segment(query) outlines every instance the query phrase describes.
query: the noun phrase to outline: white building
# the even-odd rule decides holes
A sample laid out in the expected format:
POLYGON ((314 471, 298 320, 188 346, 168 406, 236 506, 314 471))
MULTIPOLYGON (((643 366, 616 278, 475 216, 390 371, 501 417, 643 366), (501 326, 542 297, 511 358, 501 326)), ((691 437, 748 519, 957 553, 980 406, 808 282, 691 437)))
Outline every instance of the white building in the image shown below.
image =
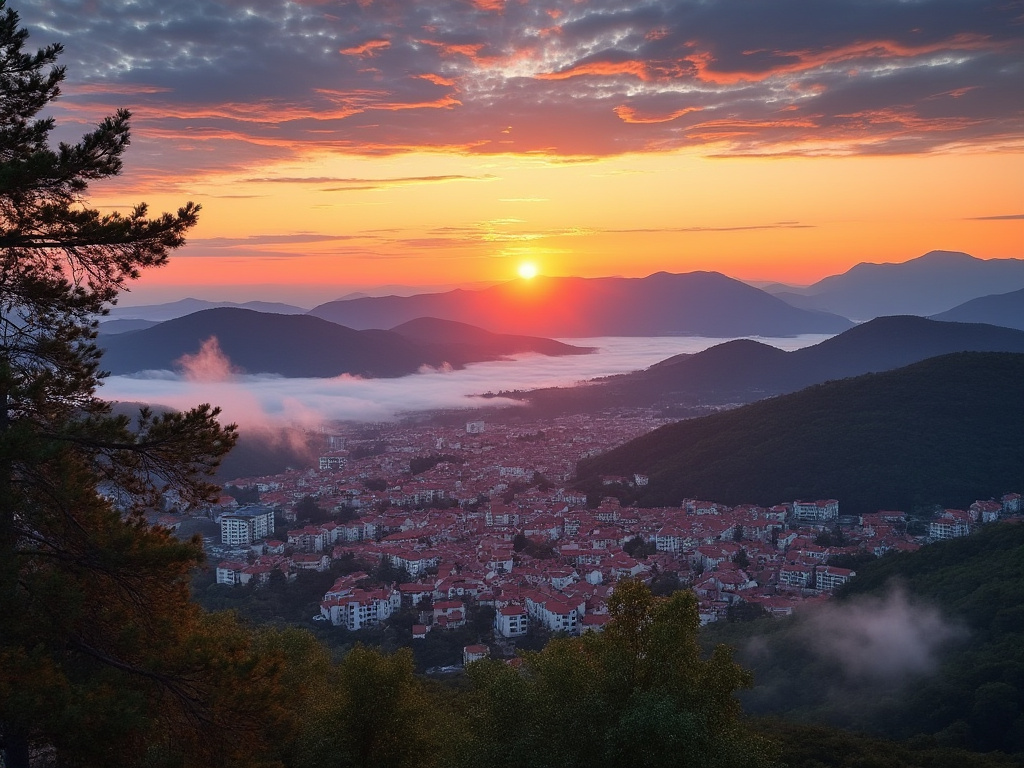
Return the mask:
POLYGON ((798 520, 808 522, 824 522, 837 520, 839 515, 839 501, 834 499, 810 501, 794 501, 792 506, 793 510, 793 516, 798 520))
POLYGON ((253 505, 235 511, 222 514, 220 519, 221 531, 221 543, 236 546, 247 546, 272 534, 274 527, 274 513, 269 508, 253 505))
POLYGON ((523 637, 527 632, 529 624, 527 610, 521 605, 510 605, 500 608, 495 615, 494 626, 496 633, 505 638, 523 637))

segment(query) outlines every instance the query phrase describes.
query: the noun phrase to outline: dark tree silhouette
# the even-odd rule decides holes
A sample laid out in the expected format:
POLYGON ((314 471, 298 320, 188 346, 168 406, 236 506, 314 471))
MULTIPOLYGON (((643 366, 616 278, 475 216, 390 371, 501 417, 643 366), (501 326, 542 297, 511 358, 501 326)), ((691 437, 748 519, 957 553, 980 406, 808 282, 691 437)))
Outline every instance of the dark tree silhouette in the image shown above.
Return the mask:
POLYGON ((189 203, 174 213, 150 218, 142 204, 126 215, 98 213, 84 201, 89 182, 118 175, 129 139, 129 112, 120 110, 75 144, 49 145, 54 119, 38 117, 59 94, 65 68, 56 65, 60 44, 26 53, 27 34, 15 13, 0 0, 0 616, 0 755, 8 768, 22 768, 38 749, 54 751, 60 763, 125 765, 147 747, 145 737, 155 727, 193 729, 216 718, 215 706, 198 671, 206 663, 187 651, 206 620, 189 601, 187 574, 203 557, 199 542, 178 542, 166 530, 148 525, 142 515, 170 490, 186 505, 199 502, 215 491, 208 478, 235 441, 235 427, 218 425, 217 410, 205 404, 187 412, 156 415, 143 409, 134 420, 115 416, 95 393, 102 374, 95 340, 97 320, 142 270, 162 265, 196 222, 199 206, 189 203))

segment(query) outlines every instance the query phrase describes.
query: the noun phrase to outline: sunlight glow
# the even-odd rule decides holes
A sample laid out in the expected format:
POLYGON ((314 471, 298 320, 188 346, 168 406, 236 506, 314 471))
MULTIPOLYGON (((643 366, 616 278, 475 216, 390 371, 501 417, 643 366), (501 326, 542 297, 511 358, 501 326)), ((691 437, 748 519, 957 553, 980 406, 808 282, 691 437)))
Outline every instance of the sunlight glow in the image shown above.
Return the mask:
POLYGON ((536 265, 530 262, 526 262, 519 265, 518 269, 518 273, 521 278, 528 280, 534 278, 538 273, 538 269, 536 265))

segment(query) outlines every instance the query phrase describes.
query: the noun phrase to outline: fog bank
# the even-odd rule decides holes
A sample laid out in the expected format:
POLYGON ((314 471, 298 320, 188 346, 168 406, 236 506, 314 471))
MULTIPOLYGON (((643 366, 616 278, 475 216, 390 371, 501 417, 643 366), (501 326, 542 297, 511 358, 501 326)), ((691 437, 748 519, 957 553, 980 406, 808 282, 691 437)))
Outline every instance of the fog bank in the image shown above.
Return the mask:
MULTIPOLYGON (((225 419, 245 425, 287 425, 314 426, 327 420, 388 421, 404 413, 440 409, 492 407, 519 405, 518 401, 496 397, 480 398, 483 393, 575 385, 590 379, 639 370, 679 353, 694 353, 728 340, 699 337, 605 337, 584 339, 561 339, 567 343, 598 348, 595 354, 558 357, 524 354, 502 361, 471 364, 461 370, 424 370, 414 375, 391 379, 364 379, 347 375, 329 379, 291 379, 268 375, 238 375, 214 341, 179 362, 179 371, 151 371, 130 376, 108 376, 97 394, 107 400, 140 401, 184 409, 204 402, 222 407, 225 419)), ((811 334, 788 338, 763 338, 758 340, 789 351, 818 343, 830 336, 811 334)))

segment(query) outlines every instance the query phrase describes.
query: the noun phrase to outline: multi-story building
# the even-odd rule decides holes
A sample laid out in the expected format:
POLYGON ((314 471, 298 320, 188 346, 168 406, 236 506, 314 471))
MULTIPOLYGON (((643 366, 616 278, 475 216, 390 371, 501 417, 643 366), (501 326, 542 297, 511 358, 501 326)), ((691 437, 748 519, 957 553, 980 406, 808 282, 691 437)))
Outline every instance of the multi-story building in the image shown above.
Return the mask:
POLYGON ((832 566, 816 567, 815 577, 817 589, 823 591, 832 591, 838 587, 846 583, 857 574, 853 571, 832 566))
POLYGON ((496 633, 503 637, 508 638, 520 637, 526 634, 529 626, 528 614, 525 608, 519 605, 511 605, 500 608, 495 615, 494 626, 496 633))
POLYGON ((808 501, 794 501, 792 507, 794 517, 798 520, 806 522, 825 522, 837 520, 839 515, 839 501, 834 499, 808 501))
POLYGON ((274 529, 274 515, 273 511, 263 506, 251 505, 238 510, 222 514, 220 518, 221 532, 221 543, 234 546, 247 546, 271 535, 274 529))

